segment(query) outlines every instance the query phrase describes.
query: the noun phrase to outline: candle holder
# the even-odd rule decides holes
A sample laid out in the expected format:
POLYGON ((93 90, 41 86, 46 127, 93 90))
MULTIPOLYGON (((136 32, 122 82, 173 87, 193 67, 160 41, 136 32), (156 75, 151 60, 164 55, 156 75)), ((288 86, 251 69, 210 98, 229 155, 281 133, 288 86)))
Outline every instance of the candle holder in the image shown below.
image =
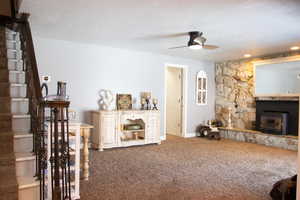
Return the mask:
POLYGON ((145 110, 145 106, 146 102, 145 98, 141 98, 141 110, 145 110))
POLYGON ((151 110, 150 98, 152 98, 148 96, 146 99, 146 110, 151 110))
POLYGON ((158 100, 155 98, 152 99, 153 106, 152 110, 158 110, 157 105, 158 104, 158 100))
POLYGON ((231 128, 229 129, 233 128, 232 123, 232 115, 231 114, 232 108, 229 107, 228 110, 228 123, 227 128, 231 128))

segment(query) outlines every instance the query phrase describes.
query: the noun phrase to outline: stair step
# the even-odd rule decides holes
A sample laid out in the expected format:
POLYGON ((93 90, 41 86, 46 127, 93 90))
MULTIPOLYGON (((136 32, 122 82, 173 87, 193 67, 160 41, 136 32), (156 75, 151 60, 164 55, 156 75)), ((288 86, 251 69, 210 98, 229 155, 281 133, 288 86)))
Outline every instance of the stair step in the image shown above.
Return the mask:
POLYGON ((17 152, 16 154, 15 152, 16 160, 16 176, 29 176, 33 177, 35 174, 35 165, 36 167, 35 160, 35 155, 34 155, 31 153, 17 152))
POLYGON ((19 50, 20 52, 21 48, 21 42, 19 41, 10 40, 6 40, 6 49, 17 50, 19 50))
POLYGON ((27 85, 25 84, 16 84, 4 83, 0 83, 0 97, 4 97, 21 98, 25 98, 27 94, 27 85))
POLYGON ((12 115, 12 131, 17 132, 30 132, 31 126, 31 124, 30 115, 12 115))
POLYGON ((0 49, 0 57, 10 59, 14 59, 21 60, 22 58, 22 52, 21 50, 5 49, 1 48, 3 49, 0 49))
POLYGON ((20 41, 20 36, 21 35, 17 34, 6 32, 6 40, 20 41))
POLYGON ((19 34, 19 33, 10 29, 6 28, 5 29, 5 33, 8 34, 19 34))
POLYGON ((11 71, 7 69, 0 69, 0 82, 7 82, 20 84, 24 84, 25 82, 25 72, 21 71, 11 71))
POLYGON ((24 176, 22 177, 17 177, 18 187, 19 191, 18 192, 18 200, 39 200, 39 181, 38 181, 33 177, 24 176))
POLYGON ((2 105, 0 108, 0 113, 4 113, 19 114, 27 114, 29 111, 29 100, 26 98, 14 98, 0 97, 0 105, 2 105))
POLYGON ((23 189, 39 186, 39 181, 36 180, 36 178, 27 176, 19 176, 21 177, 17 177, 17 179, 19 187, 17 188, 22 189, 23 189))
POLYGON ((23 71, 23 62, 22 60, 12 59, 8 59, 7 62, 7 66, 8 70, 23 71))
POLYGON ((14 136, 14 152, 18 153, 23 152, 28 153, 32 152, 33 148, 33 135, 30 133, 15 133, 14 136))
POLYGON ((12 59, 0 58, 0 69, 3 69, 15 71, 21 71, 25 70, 23 68, 23 62, 22 60, 12 59))

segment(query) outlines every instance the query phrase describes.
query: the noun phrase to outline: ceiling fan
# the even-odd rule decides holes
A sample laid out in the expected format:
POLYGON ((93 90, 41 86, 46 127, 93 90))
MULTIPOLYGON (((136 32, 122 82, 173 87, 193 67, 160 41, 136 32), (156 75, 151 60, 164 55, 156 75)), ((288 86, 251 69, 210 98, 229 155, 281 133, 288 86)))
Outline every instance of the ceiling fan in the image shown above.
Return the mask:
POLYGON ((206 45, 205 43, 207 39, 204 37, 203 36, 203 32, 193 31, 192 32, 188 32, 188 33, 190 37, 189 41, 188 41, 187 45, 183 46, 172 47, 168 49, 173 49, 189 47, 191 49, 196 49, 194 50, 200 49, 204 49, 213 50, 219 48, 218 46, 214 45, 206 45))

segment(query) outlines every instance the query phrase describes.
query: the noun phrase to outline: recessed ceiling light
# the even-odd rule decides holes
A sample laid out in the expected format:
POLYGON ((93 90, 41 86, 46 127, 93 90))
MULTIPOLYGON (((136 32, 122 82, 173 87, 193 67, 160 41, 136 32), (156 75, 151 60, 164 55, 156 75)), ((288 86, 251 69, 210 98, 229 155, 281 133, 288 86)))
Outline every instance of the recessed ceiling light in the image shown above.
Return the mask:
POLYGON ((245 59, 246 58, 249 58, 253 55, 249 54, 244 54, 245 59))
POLYGON ((299 46, 294 46, 289 49, 291 50, 299 50, 300 48, 299 46))

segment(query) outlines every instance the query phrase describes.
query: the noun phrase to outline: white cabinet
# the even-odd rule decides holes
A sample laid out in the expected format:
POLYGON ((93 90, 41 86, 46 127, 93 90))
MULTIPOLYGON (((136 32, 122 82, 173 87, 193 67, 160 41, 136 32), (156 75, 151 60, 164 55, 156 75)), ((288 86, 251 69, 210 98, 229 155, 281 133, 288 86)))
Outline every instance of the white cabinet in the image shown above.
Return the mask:
POLYGON ((105 134, 101 135, 103 143, 104 146, 108 146, 113 147, 117 145, 116 130, 116 121, 115 114, 113 113, 106 113, 101 115, 100 114, 101 118, 100 128, 100 132, 107 133, 112 133, 110 134, 105 134))
POLYGON ((157 113, 150 113, 148 117, 147 131, 149 136, 148 139, 150 144, 151 143, 159 143, 160 141, 160 129, 159 114, 157 113))
POLYGON ((136 110, 120 111, 114 110, 116 111, 94 111, 92 115, 93 115, 93 120, 94 128, 92 136, 92 144, 93 148, 99 149, 101 151, 106 148, 120 147, 124 147, 136 145, 143 145, 145 144, 156 143, 160 144, 160 115, 159 111, 153 110, 136 110))

